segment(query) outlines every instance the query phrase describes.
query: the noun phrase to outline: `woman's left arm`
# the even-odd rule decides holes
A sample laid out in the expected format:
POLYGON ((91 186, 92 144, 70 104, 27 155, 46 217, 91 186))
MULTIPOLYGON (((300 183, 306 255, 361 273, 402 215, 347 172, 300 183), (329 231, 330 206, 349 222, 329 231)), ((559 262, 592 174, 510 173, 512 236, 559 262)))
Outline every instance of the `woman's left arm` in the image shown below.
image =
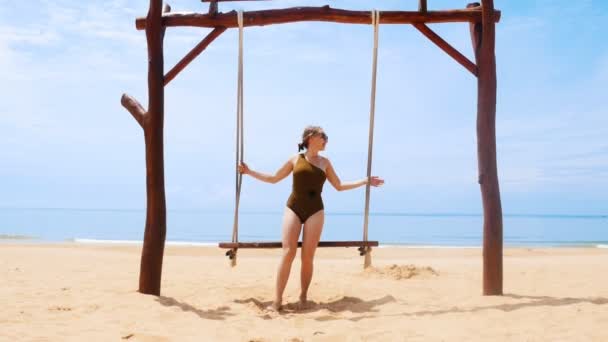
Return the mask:
POLYGON ((377 176, 373 176, 368 179, 367 177, 356 181, 346 182, 342 182, 336 173, 331 163, 327 159, 326 175, 328 180, 337 191, 342 191, 354 189, 367 184, 369 180, 371 185, 377 187, 384 184, 384 180, 381 179, 377 176))

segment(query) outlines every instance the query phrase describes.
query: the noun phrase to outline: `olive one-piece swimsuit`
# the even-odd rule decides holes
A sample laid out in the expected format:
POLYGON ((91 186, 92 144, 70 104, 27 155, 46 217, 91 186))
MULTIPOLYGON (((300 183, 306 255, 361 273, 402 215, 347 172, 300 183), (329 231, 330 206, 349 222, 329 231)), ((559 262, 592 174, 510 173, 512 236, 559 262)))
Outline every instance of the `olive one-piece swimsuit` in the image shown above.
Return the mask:
POLYGON ((311 216, 317 212, 324 209, 323 202, 321 196, 322 189, 326 178, 325 172, 321 169, 308 161, 303 153, 300 153, 293 170, 293 179, 292 192, 287 201, 287 207, 291 209, 299 218, 302 224, 311 216))

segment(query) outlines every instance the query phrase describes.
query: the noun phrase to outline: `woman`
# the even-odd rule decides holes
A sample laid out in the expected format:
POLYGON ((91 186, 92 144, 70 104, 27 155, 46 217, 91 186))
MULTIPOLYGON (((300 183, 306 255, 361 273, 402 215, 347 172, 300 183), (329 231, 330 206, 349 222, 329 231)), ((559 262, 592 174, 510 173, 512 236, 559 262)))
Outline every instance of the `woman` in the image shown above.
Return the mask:
POLYGON ((301 142, 298 146, 300 151, 306 149, 305 153, 299 153, 290 158, 274 175, 268 175, 249 169, 245 163, 239 164, 239 172, 249 175, 261 181, 274 184, 285 178, 293 171, 293 187, 284 212, 282 232, 282 243, 283 253, 277 274, 275 298, 270 308, 277 311, 281 309, 283 293, 289 277, 291 266, 297 252, 299 235, 303 225, 303 232, 301 258, 301 285, 300 306, 305 307, 307 303, 307 294, 313 272, 313 259, 321 234, 324 222, 324 208, 321 196, 323 185, 326 178, 336 190, 341 191, 354 189, 369 183, 376 187, 381 185, 385 182, 376 176, 352 182, 341 182, 328 159, 319 155, 319 151, 325 150, 328 138, 322 128, 317 126, 309 126, 304 129, 301 142))

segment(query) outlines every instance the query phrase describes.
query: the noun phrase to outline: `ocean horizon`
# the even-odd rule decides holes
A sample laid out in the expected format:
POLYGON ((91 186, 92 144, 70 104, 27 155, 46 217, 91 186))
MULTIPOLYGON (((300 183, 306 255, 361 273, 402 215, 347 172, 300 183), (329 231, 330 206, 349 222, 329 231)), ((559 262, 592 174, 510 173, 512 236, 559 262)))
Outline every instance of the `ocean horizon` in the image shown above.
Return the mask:
MULTIPOLYGON (((71 208, 0 208, 0 241, 7 241, 100 243, 119 244, 140 244, 144 237, 145 209, 71 208)), ((373 212, 369 218, 369 240, 378 240, 381 246, 469 248, 478 248, 482 245, 483 221, 482 213, 443 213, 373 212)), ((566 247, 570 246, 608 248, 608 215, 560 214, 508 214, 503 214, 503 234, 505 247, 566 247)), ((167 245, 213 246, 222 241, 230 241, 233 222, 233 212, 225 210, 179 209, 168 209, 167 214, 167 245)), ((282 212, 241 212, 239 218, 239 241, 280 241, 282 212)), ((327 212, 322 240, 362 240, 363 214, 353 212, 327 212)))

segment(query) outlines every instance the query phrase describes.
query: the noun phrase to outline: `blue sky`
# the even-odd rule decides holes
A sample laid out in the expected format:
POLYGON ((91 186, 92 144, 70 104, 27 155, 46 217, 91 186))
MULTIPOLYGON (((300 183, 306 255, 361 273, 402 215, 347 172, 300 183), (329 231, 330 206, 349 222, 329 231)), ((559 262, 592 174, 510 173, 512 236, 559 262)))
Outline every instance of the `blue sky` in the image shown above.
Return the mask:
MULTIPOLYGON (((0 190, 0 207, 143 208, 145 203, 144 133, 120 103, 120 95, 125 91, 146 104, 146 49, 144 32, 135 30, 134 18, 147 12, 147 1, 0 1, 0 190)), ((608 80, 608 4, 603 1, 494 1, 503 14, 497 29, 498 102, 497 111, 498 166, 504 213, 607 214, 608 195, 608 112, 605 105, 608 80)), ((374 173, 386 179, 385 187, 372 191, 372 212, 481 212, 476 150, 476 79, 410 26, 381 26, 374 159, 374 173)), ((296 151, 298 138, 305 124, 323 125, 330 138, 326 152, 343 180, 359 179, 365 175, 371 65, 372 28, 367 25, 341 25, 325 23, 302 23, 245 29, 245 157, 252 168, 271 173, 296 151)), ((166 88, 165 147, 167 199, 170 209, 232 210, 234 198, 234 141, 236 86, 237 30, 230 30, 221 36, 166 88)), ((290 191, 290 179, 273 186, 245 178, 242 210, 280 211, 290 191)), ((165 69, 169 69, 209 31, 202 29, 169 28, 165 38, 165 69)), ((327 211, 362 211, 364 188, 340 194, 327 185, 324 193, 327 211)), ((472 60, 468 26, 464 24, 433 24, 432 28, 472 60)), ((220 5, 220 10, 319 5, 324 1, 280 1, 254 4, 229 3, 220 5)), ((416 9, 417 1, 374 1, 376 9, 416 9)), ((206 11, 206 7, 198 1, 171 1, 174 11, 206 11)), ((331 1, 333 8, 371 9, 370 2, 331 1)), ((464 8, 464 2, 431 0, 430 9, 464 8)))

